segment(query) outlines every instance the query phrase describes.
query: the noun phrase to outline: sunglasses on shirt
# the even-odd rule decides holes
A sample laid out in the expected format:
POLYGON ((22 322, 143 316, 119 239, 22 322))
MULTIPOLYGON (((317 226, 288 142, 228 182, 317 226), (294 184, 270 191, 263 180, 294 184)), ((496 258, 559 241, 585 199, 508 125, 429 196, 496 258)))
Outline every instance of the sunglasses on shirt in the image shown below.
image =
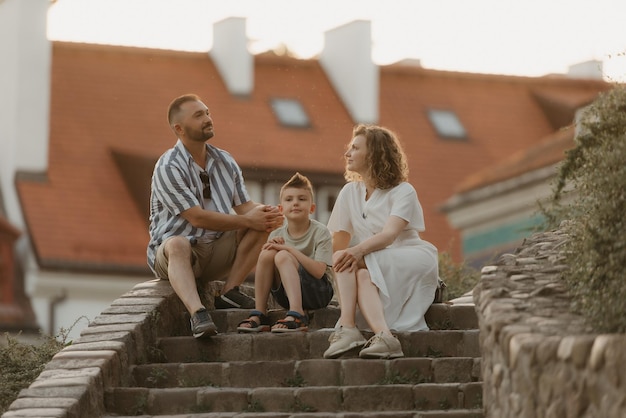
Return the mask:
POLYGON ((211 198, 211 191, 208 173, 204 171, 200 173, 200 178, 202 182, 204 187, 203 190, 203 196, 206 200, 211 198))

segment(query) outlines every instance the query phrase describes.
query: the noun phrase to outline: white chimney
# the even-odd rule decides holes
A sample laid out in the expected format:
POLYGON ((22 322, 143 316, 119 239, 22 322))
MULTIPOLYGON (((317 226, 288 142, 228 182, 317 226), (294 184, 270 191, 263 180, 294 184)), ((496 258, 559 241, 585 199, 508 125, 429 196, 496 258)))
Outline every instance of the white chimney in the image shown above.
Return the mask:
POLYGON ((248 50, 248 40, 246 34, 246 19, 234 17, 228 18, 214 24, 213 33, 213 46, 209 53, 215 64, 230 93, 234 95, 242 95, 246 96, 251 94, 253 90, 254 78, 253 80, 254 63, 252 54, 248 50))
POLYGON ((603 80, 603 65, 602 61, 596 60, 590 60, 572 65, 569 67, 568 76, 572 78, 587 79, 592 79, 603 80))
POLYGON ((324 47, 320 59, 321 64, 332 84, 343 101, 354 121, 361 123, 377 123, 379 118, 379 67, 372 62, 371 39, 371 22, 359 20, 344 25, 326 32, 324 47))
POLYGON ((2 0, 0 4, 0 55, 2 62, 0 69, 0 164, 0 189, 3 194, 9 220, 19 227, 24 227, 14 185, 14 176, 17 171, 46 173, 48 166, 51 48, 51 44, 47 38, 47 14, 50 0, 2 0))

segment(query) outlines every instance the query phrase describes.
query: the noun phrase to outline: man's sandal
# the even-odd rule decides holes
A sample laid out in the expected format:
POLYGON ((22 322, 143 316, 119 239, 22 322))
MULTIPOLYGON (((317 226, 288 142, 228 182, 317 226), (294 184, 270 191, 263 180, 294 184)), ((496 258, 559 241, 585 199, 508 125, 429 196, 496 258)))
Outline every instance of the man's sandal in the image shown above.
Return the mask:
POLYGON ((272 327, 271 332, 274 333, 284 333, 300 331, 308 331, 309 319, 307 315, 303 315, 295 311, 288 311, 285 316, 285 318, 277 321, 272 327), (280 324, 284 326, 284 327, 275 328, 276 324, 280 324), (295 318, 292 321, 286 318, 289 317, 295 318))
POLYGON ((237 330, 238 332, 251 333, 266 332, 270 331, 270 320, 268 316, 257 310, 251 311, 248 319, 241 321, 238 325, 237 330), (260 322, 257 321, 260 320, 260 322))

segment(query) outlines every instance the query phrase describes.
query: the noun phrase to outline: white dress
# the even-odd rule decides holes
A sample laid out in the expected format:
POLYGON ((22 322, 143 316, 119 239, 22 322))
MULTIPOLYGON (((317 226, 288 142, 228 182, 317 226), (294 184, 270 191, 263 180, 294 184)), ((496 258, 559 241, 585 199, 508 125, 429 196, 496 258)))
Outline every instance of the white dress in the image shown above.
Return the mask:
POLYGON ((364 260, 371 276, 372 282, 378 287, 387 324, 393 331, 411 331, 428 330, 424 315, 433 301, 438 279, 438 250, 430 243, 421 239, 418 232, 425 230, 423 212, 415 190, 411 184, 404 182, 393 188, 385 190, 375 189, 369 199, 365 200, 366 189, 362 182, 350 182, 344 186, 339 194, 328 222, 328 227, 331 232, 346 231, 352 236, 352 246, 381 231, 391 214, 409 222, 406 227, 391 245, 383 249, 365 255, 364 260))

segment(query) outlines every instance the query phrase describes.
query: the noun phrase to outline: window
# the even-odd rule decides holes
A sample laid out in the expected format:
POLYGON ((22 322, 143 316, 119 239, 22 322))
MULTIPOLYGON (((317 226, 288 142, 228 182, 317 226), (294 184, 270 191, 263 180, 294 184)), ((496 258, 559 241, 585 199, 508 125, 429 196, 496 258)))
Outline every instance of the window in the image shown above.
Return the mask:
POLYGON ((285 126, 292 127, 305 128, 310 126, 309 118, 302 105, 298 100, 294 99, 275 98, 271 100, 271 105, 274 112, 280 123, 285 126))
POLYGON ((434 110, 432 109, 427 112, 430 121, 439 136, 444 138, 459 139, 466 139, 466 132, 464 127, 457 116, 455 112, 448 110, 434 110))

